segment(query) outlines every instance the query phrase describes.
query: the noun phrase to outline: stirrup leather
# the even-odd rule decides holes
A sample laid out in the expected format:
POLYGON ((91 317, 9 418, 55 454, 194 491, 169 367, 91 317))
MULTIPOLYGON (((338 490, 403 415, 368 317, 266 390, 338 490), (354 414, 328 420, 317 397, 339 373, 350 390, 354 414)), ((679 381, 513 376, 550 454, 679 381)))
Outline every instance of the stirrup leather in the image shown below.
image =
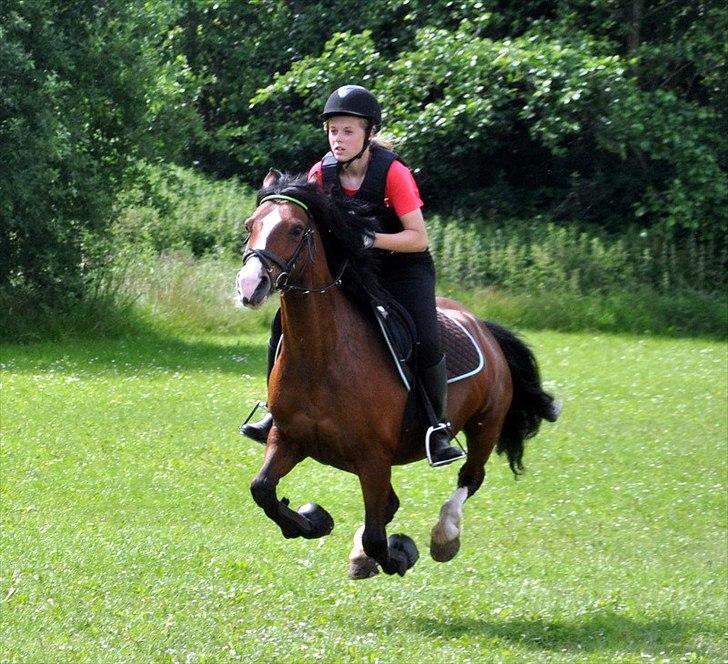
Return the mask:
POLYGON ((267 402, 257 401, 249 414, 239 428, 239 433, 243 435, 243 429, 250 421, 259 408, 261 408, 268 412, 267 402))
MULTIPOLYGON (((461 453, 459 457, 452 458, 441 461, 433 461, 431 449, 431 438, 434 433, 444 430, 444 431, 449 432, 450 430, 450 426, 449 422, 441 422, 436 425, 430 426, 427 430, 425 440, 425 448, 428 462, 431 467, 437 467, 451 463, 466 456, 466 452, 455 436, 451 436, 451 440, 456 443, 461 453)), ((454 444, 450 446, 454 448, 454 444)))

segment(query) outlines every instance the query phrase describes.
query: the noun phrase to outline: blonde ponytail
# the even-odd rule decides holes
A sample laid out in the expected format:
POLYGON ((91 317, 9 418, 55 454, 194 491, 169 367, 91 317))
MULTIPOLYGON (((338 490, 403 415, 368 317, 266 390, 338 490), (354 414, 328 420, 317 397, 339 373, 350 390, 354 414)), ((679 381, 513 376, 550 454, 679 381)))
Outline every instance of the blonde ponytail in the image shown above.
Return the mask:
POLYGON ((371 137, 370 144, 375 148, 381 148, 387 150, 393 150, 396 144, 396 140, 393 136, 385 134, 379 134, 379 133, 371 137))

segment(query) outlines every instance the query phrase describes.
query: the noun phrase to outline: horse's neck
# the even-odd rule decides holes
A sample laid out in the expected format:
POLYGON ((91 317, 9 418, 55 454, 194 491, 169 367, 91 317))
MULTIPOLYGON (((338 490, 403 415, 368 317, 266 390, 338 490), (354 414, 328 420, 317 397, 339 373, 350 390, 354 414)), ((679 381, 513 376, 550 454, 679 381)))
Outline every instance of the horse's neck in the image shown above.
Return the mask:
POLYGON ((301 286, 312 291, 305 294, 300 291, 292 291, 281 295, 281 320, 284 338, 285 355, 291 366, 300 367, 304 373, 310 370, 320 371, 323 367, 346 361, 347 349, 360 347, 368 333, 368 327, 362 315, 343 293, 339 286, 333 286, 334 278, 331 273, 321 240, 317 236, 314 254, 318 258, 306 273, 301 286), (316 292, 323 288, 326 292, 316 292))
POLYGON ((298 366, 312 366, 318 369, 331 362, 340 360, 333 351, 339 346, 342 339, 354 336, 360 331, 356 321, 359 317, 352 306, 337 287, 325 293, 295 294, 287 294, 281 298, 281 319, 286 357, 298 366))

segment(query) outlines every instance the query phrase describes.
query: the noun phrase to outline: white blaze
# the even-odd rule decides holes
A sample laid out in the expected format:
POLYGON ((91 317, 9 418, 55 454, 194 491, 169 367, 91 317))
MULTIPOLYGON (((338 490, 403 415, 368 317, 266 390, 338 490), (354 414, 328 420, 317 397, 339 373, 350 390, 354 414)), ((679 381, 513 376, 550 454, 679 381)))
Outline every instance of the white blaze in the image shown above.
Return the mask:
POLYGON ((265 249, 270 235, 278 224, 281 222, 281 218, 278 206, 274 206, 274 208, 264 217, 260 220, 261 228, 254 246, 249 246, 250 249, 265 249))
MULTIPOLYGON (((265 269, 262 263, 258 257, 252 256, 245 264, 239 272, 237 276, 237 288, 240 299, 246 298, 250 299, 265 275, 265 269)), ((275 207, 264 217, 259 222, 261 226, 254 244, 248 244, 248 249, 265 249, 269 238, 272 232, 281 221, 281 217, 277 206, 273 206, 275 207)))

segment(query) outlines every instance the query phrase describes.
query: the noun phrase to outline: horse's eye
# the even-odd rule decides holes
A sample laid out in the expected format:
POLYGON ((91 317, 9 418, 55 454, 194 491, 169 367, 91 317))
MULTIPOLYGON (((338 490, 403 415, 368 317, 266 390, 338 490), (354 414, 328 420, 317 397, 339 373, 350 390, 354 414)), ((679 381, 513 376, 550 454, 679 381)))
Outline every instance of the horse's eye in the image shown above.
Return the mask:
POLYGON ((252 218, 246 221, 244 225, 245 229, 248 234, 252 231, 252 229, 253 221, 252 218))
POLYGON ((296 225, 292 227, 290 233, 295 237, 300 237, 303 233, 305 229, 303 225, 299 224, 296 224, 296 225))

